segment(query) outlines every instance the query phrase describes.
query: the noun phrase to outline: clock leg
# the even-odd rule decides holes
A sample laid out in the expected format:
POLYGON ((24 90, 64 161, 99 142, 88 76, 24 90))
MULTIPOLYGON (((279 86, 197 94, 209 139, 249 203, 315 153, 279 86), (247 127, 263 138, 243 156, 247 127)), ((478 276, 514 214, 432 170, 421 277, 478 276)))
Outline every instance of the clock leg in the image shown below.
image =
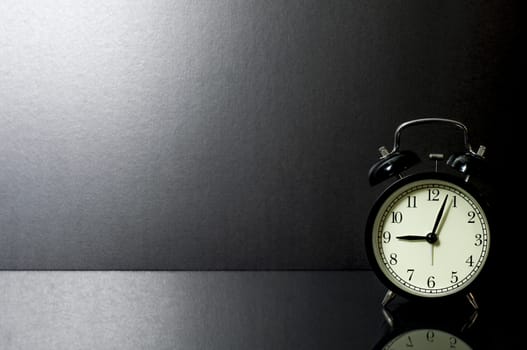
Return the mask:
POLYGON ((387 304, 391 302, 396 296, 396 295, 393 291, 389 290, 388 289, 383 299, 381 305, 382 303, 383 308, 387 306, 387 304))
POLYGON ((469 302, 475 310, 479 310, 479 307, 474 296, 470 291, 468 294, 467 292, 467 298, 469 302))
POLYGON ((382 307, 382 313, 385 319, 389 326, 393 329, 394 325, 394 319, 391 313, 388 309, 387 306, 396 296, 396 295, 393 291, 389 290, 388 289, 381 303, 382 307))

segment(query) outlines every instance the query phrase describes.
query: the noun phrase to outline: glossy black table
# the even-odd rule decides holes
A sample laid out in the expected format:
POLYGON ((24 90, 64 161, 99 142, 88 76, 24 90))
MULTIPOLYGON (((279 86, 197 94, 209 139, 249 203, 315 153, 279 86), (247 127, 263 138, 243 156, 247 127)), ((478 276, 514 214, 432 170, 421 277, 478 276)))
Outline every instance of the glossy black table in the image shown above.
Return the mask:
MULTIPOLYGON (((381 311, 380 302, 386 290, 370 271, 256 271, 204 272, 43 271, 1 271, 0 276, 0 349, 372 349, 393 333, 381 311)), ((494 333, 487 330, 503 322, 483 314, 471 326, 479 344, 477 348, 503 348, 504 330, 494 333)), ((412 321, 412 327, 419 329, 419 324, 412 321)))

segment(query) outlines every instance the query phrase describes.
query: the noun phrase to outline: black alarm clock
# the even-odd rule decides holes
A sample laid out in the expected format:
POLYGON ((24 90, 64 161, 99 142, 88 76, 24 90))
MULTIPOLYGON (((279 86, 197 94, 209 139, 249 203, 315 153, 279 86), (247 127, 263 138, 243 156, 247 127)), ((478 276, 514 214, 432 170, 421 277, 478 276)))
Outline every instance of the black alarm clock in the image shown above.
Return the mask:
POLYGON ((397 294, 412 299, 430 300, 465 294, 474 307, 478 307, 471 289, 485 267, 489 254, 491 235, 487 205, 477 187, 471 185, 469 178, 483 169, 485 148, 481 145, 477 151, 473 151, 468 141, 468 131, 465 125, 455 120, 439 118, 425 118, 405 122, 396 129, 393 148, 390 152, 384 147, 380 147, 381 159, 370 168, 369 179, 371 185, 376 185, 390 178, 397 180, 386 188, 372 206, 367 220, 365 241, 368 259, 375 273, 388 289, 383 305, 397 294), (438 153, 431 154, 430 158, 436 162, 430 172, 422 172, 406 175, 407 171, 421 160, 415 152, 400 149, 401 132, 410 127, 423 124, 430 125, 445 124, 461 129, 464 137, 463 150, 448 157, 438 153), (449 169, 454 169, 451 173, 437 172, 437 162, 445 159, 449 169))

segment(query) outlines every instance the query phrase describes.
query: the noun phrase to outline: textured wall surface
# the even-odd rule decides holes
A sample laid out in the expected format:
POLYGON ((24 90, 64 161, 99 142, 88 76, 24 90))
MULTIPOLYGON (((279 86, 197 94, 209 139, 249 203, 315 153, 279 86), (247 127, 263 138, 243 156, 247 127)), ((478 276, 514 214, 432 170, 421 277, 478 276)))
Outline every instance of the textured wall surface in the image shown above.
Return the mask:
POLYGON ((475 144, 489 145, 489 158, 498 145, 494 131, 506 100, 504 91, 513 41, 512 9, 500 3, 415 1, 111 1, 107 2, 55 1, 4 1, 0 3, 0 269, 180 269, 367 268, 363 245, 363 230, 368 209, 380 189, 369 189, 366 175, 380 144, 391 144, 393 131, 400 122, 420 116, 448 116, 467 123, 475 144))

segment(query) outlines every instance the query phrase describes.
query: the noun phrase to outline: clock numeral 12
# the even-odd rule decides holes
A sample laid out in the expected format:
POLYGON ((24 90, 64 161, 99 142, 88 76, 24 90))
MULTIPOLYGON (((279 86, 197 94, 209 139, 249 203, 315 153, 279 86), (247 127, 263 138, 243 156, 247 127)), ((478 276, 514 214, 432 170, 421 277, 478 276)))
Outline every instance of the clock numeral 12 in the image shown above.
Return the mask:
POLYGON ((439 201, 439 197, 440 193, 439 189, 435 188, 433 189, 428 189, 428 201, 439 201))
POLYGON ((426 335, 427 341, 432 342, 434 341, 435 334, 434 333, 432 330, 428 330, 430 331, 427 331, 426 335))

